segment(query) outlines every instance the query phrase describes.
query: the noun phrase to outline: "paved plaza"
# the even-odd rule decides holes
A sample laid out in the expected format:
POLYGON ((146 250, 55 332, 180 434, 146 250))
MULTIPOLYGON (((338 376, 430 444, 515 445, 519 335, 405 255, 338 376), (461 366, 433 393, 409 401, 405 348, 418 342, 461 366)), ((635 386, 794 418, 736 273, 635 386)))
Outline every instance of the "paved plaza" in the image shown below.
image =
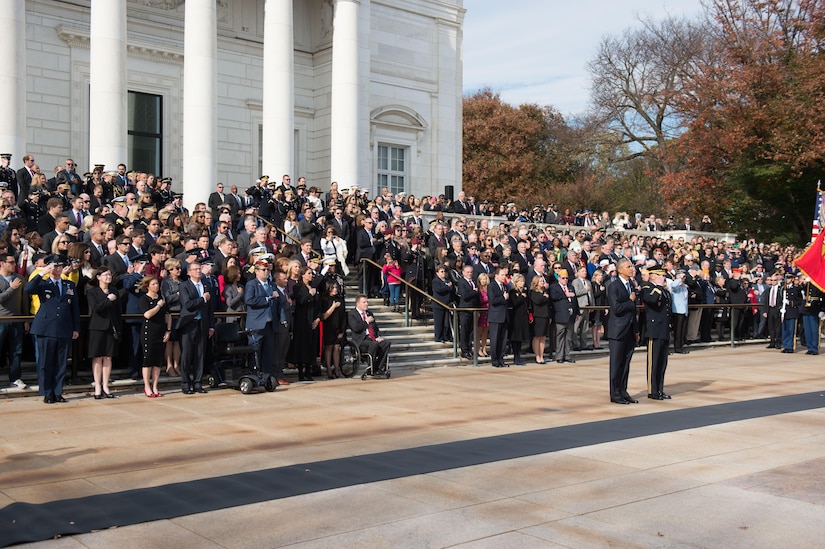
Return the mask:
POLYGON ((646 399, 644 355, 638 351, 632 365, 629 390, 641 403, 622 407, 608 402, 606 355, 564 364, 501 369, 463 366, 394 371, 392 380, 349 379, 290 385, 275 392, 245 395, 231 389, 190 396, 175 391, 152 400, 130 390, 117 399, 102 401, 71 393, 69 404, 46 405, 37 397, 0 399, 0 543, 4 545, 47 539, 27 546, 56 548, 231 547, 497 547, 821 547, 825 532, 825 398, 822 357, 780 353, 753 345, 737 348, 715 347, 672 356, 665 385, 673 401, 646 399))

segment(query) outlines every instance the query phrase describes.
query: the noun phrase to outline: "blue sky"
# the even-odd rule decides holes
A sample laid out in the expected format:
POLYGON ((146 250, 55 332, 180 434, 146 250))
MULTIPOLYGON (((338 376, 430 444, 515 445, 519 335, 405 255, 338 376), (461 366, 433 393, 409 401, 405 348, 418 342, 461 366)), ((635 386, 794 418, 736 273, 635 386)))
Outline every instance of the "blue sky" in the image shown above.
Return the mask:
POLYGON ((515 105, 530 103, 553 106, 566 116, 585 112, 589 97, 589 77, 586 66, 595 53, 602 38, 607 35, 617 35, 629 27, 640 26, 639 18, 660 19, 668 15, 694 17, 702 11, 699 0, 464 0, 466 10, 463 47, 464 61, 463 87, 465 94, 474 92, 483 87, 489 87, 500 93, 504 101, 515 105))

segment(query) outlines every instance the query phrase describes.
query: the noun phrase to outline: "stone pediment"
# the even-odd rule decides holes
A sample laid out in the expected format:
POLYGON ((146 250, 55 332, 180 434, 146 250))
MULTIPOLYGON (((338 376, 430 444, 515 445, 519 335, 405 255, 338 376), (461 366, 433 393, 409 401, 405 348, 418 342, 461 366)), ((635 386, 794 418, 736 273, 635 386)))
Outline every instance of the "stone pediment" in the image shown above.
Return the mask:
POLYGON ((400 105, 388 105, 371 111, 370 118, 371 122, 393 127, 418 130, 420 131, 425 129, 429 126, 422 116, 412 109, 408 107, 400 105))

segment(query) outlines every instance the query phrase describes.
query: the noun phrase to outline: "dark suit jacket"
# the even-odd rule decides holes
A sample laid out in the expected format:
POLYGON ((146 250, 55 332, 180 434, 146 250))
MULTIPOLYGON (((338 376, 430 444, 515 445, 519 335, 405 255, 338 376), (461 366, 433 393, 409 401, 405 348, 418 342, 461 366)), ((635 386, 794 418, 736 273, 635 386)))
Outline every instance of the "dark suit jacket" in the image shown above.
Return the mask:
POLYGON ((40 307, 31 325, 30 333, 34 335, 68 339, 72 339, 72 331, 80 331, 79 297, 74 283, 67 280, 61 280, 62 293, 58 294, 57 287, 50 277, 44 280, 41 276, 35 276, 25 285, 25 292, 29 295, 37 294, 40 300, 40 307))
POLYGON ((257 278, 254 278, 247 282, 243 292, 246 305, 246 328, 249 330, 262 330, 266 325, 266 323, 276 320, 280 323, 280 317, 276 317, 274 307, 277 300, 267 298, 272 296, 272 291, 279 289, 273 284, 269 285, 270 292, 268 296, 263 285, 257 278))
POLYGON ((456 291, 459 297, 458 306, 461 307, 477 307, 479 303, 479 296, 477 287, 474 289, 472 285, 463 277, 461 277, 457 280, 456 287, 456 291))
POLYGON ((359 260, 363 258, 375 259, 375 248, 371 240, 368 232, 362 226, 357 230, 356 237, 357 237, 356 244, 357 249, 356 254, 356 259, 359 260))
POLYGON ((18 205, 22 204, 28 196, 31 187, 32 177, 27 168, 24 167, 17 171, 16 178, 19 191, 18 192, 18 205))
POLYGON ((96 286, 90 286, 87 290, 87 297, 90 315, 89 325, 89 329, 104 331, 108 330, 110 326, 115 326, 118 332, 122 331, 121 324, 121 305, 120 300, 110 301, 100 288, 96 286))
POLYGON ((568 283, 568 291, 573 295, 570 297, 565 296, 562 286, 559 284, 550 285, 549 293, 553 308, 555 322, 563 324, 573 321, 580 313, 579 305, 572 286, 568 283))
MULTIPOLYGON (((208 199, 208 203, 207 204, 211 211, 214 217, 217 218, 218 214, 218 210, 219 206, 225 202, 227 194, 224 194, 224 198, 222 200, 220 193, 216 192, 211 193, 208 199)), ((232 202, 236 202, 234 198, 232 198, 232 202)))
MULTIPOLYGON (((181 307, 180 316, 177 320, 177 328, 182 330, 197 321, 195 317, 199 314, 201 315, 200 321, 202 332, 206 332, 210 328, 214 327, 214 318, 212 314, 212 310, 211 301, 219 297, 211 292, 210 302, 206 302, 199 294, 195 286, 189 278, 180 284, 180 293, 181 307)), ((201 282, 204 287, 204 291, 210 291, 210 285, 202 279, 201 282)))
POLYGON ((636 313, 636 306, 635 302, 629 299, 629 295, 621 278, 617 278, 607 286, 607 293, 609 308, 609 339, 624 339, 630 334, 634 334, 638 332, 636 313))
MULTIPOLYGON (((352 309, 347 314, 347 324, 351 332, 351 338, 354 343, 360 346, 363 343, 370 340, 368 330, 368 324, 362 319, 361 315, 357 309, 352 309)), ((376 323, 372 321, 371 325, 376 338, 380 337, 380 332, 376 323)), ((368 309, 366 312, 367 316, 372 316, 368 309)))
POLYGON ((502 290, 497 281, 493 280, 488 285, 488 322, 493 323, 507 323, 507 318, 508 300, 504 298, 502 290))
MULTIPOLYGON (((451 298, 452 300, 453 287, 448 277, 443 280, 437 276, 435 276, 432 281, 432 285, 433 297, 446 304, 450 304, 451 298)), ((432 306, 433 308, 443 310, 443 307, 433 301, 432 306)))

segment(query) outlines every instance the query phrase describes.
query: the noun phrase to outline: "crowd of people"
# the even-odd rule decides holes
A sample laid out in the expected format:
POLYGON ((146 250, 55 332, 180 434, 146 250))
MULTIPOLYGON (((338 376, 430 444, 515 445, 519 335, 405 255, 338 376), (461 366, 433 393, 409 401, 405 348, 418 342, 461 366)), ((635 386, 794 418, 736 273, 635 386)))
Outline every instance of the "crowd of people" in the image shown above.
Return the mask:
POLYGON ((286 384, 285 367, 297 367, 299 382, 321 375, 340 377, 340 350, 347 333, 375 358, 379 373, 390 351, 367 307, 368 299, 383 296, 388 307, 416 318, 432 313, 435 341, 459 338, 462 356, 489 355, 493 366, 522 365, 527 347, 540 365, 548 355, 559 363, 574 362, 573 351, 600 347, 603 337, 613 342, 618 331, 610 287, 628 271, 633 282, 634 344, 645 337, 645 308, 660 302, 641 299, 651 271, 663 272, 661 286, 668 297, 668 336, 678 354, 692 343, 725 338, 729 325, 735 339, 768 337, 772 346, 792 353, 797 334, 804 337, 810 355, 818 352, 819 291, 798 276, 792 262, 797 250, 775 244, 658 237, 657 232, 668 228, 707 231, 713 227, 707 215, 696 228, 688 217, 678 224, 652 216, 562 211, 554 205, 519 211, 513 203, 492 207, 460 192, 454 202, 443 196, 415 197, 382 189, 374 198, 356 187, 324 190, 284 175, 278 183, 265 176, 246 189, 219 183, 206 202, 187 209, 169 181, 119 165, 113 172, 101 165, 81 177, 70 158, 47 180, 29 154, 17 173, 9 167, 10 155, 0 155, 0 317, 34 314, 34 322, 0 321, 0 345, 9 364, 10 383, 24 388, 20 367, 26 333, 33 342, 40 391, 46 402, 63 402, 62 389, 69 354, 93 372, 95 399, 114 398, 109 386, 113 359, 126 366, 130 377, 143 380, 146 397, 159 398, 158 380, 162 372, 180 376, 184 394, 204 393, 203 378, 216 323, 245 319, 263 372, 286 384), (352 269, 358 269, 361 286, 355 309, 344 311, 344 278, 352 269), (451 333, 450 305, 478 311, 459 311, 459 333, 451 333))

